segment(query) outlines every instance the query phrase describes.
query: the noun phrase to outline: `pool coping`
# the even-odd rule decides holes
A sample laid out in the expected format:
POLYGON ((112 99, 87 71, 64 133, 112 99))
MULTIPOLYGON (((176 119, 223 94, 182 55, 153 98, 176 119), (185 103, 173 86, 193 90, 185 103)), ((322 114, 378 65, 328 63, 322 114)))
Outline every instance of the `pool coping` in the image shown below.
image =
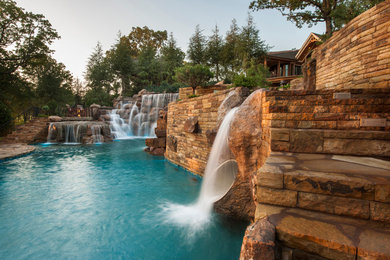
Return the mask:
POLYGON ((34 151, 35 151, 36 147, 27 144, 21 143, 14 143, 10 144, 0 144, 0 161, 10 159, 28 154, 34 151))

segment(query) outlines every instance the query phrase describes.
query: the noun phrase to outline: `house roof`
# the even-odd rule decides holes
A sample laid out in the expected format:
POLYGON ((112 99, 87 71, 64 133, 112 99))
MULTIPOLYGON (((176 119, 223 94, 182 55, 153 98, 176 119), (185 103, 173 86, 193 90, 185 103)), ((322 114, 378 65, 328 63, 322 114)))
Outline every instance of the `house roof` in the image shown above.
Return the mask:
POLYGON ((309 36, 306 40, 296 55, 296 59, 302 62, 303 62, 308 53, 316 47, 315 43, 317 42, 321 42, 321 40, 318 34, 312 33, 311 32, 309 36))
POLYGON ((293 60, 297 59, 295 57, 297 54, 299 50, 286 50, 286 51, 268 52, 267 56, 270 57, 280 58, 285 59, 289 59, 293 60))

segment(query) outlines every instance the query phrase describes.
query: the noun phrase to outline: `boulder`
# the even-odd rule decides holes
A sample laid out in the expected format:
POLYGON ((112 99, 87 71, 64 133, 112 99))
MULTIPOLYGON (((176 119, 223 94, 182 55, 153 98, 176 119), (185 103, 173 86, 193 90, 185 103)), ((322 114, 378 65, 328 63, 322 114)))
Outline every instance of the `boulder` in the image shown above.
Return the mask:
POLYGON ((275 226, 269 222, 267 218, 263 218, 248 226, 245 233, 242 244, 240 256, 239 260, 248 260, 252 259, 263 260, 271 260, 275 259, 276 246, 275 243, 275 226))
POLYGON ((238 106, 241 105, 249 94, 249 90, 248 88, 238 87, 228 93, 228 94, 224 100, 220 105, 218 109, 217 129, 219 127, 227 113, 233 108, 238 106))
POLYGON ((214 204, 216 211, 234 218, 246 220, 252 220, 255 212, 254 188, 253 183, 253 176, 261 165, 260 163, 262 143, 262 131, 261 127, 262 109, 262 90, 257 90, 250 95, 244 102, 237 111, 231 125, 229 137, 229 146, 238 165, 238 173, 235 181, 232 187, 225 196, 214 204))
POLYGON ((58 122, 62 121, 62 117, 56 116, 49 116, 48 120, 50 121, 48 122, 58 122))
POLYGON ((212 146, 212 144, 213 144, 217 133, 217 129, 213 129, 211 130, 207 130, 205 134, 206 134, 207 141, 210 146, 212 146))
POLYGON ((167 137, 167 145, 170 149, 171 150, 175 152, 177 152, 177 140, 175 136, 171 135, 167 137))
POLYGON ((198 117, 194 116, 196 117, 189 117, 185 122, 184 127, 184 131, 188 133, 196 133, 198 130, 198 117))
POLYGON ((90 106, 91 112, 91 113, 93 120, 99 120, 101 114, 100 112, 100 108, 101 106, 97 104, 93 104, 90 106))
POLYGON ((143 89, 138 92, 138 96, 141 96, 146 94, 149 92, 145 89, 143 89))

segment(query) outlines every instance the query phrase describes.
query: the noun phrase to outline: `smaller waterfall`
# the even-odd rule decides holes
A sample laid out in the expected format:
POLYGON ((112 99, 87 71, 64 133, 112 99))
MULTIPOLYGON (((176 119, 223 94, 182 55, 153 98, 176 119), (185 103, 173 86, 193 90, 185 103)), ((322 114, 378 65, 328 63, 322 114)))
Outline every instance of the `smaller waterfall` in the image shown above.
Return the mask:
POLYGON ((56 136, 56 126, 52 123, 51 122, 48 128, 47 144, 49 144, 53 142, 54 140, 55 142, 56 136))
POLYGON ((92 133, 93 143, 100 143, 104 142, 104 138, 102 134, 102 126, 100 125, 92 125, 91 128, 92 133))
POLYGON ((238 108, 232 108, 227 114, 223 120, 221 125, 218 131, 209 156, 203 180, 200 194, 196 203, 192 205, 182 205, 167 203, 163 209, 163 213, 166 221, 182 226, 186 227, 190 229, 189 236, 190 236, 203 229, 204 227, 211 219, 213 204, 224 196, 229 190, 233 184, 238 170, 236 162, 232 159, 232 155, 228 145, 228 138, 230 130, 230 124, 238 108))
POLYGON ((111 120, 110 128, 116 139, 122 139, 146 137, 155 137, 155 129, 157 122, 159 111, 168 105, 168 103, 175 101, 178 97, 178 93, 166 93, 162 94, 150 94, 142 96, 141 102, 132 102, 124 105, 120 104, 121 108, 112 110, 110 114, 111 120))

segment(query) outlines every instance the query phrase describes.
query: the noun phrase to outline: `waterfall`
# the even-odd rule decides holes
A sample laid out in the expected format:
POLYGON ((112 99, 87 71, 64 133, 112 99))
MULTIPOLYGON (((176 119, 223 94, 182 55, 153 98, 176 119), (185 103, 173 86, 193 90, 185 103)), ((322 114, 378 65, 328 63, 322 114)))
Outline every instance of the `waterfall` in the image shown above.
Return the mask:
POLYGON ((168 103, 175 101, 178 97, 178 93, 166 93, 162 94, 150 94, 142 96, 141 102, 132 102, 124 105, 120 104, 121 109, 113 109, 110 114, 111 119, 110 124, 111 131, 115 138, 116 139, 124 139, 138 137, 155 137, 155 129, 157 122, 159 111, 168 105, 168 103))
POLYGON ((203 229, 210 222, 214 203, 223 197, 229 190, 233 184, 238 171, 236 162, 232 159, 232 155, 228 145, 228 138, 230 130, 230 125, 238 108, 233 108, 226 115, 218 131, 209 156, 201 188, 201 192, 195 204, 189 205, 183 205, 168 203, 163 207, 163 218, 165 218, 166 222, 189 228, 188 236, 192 236, 203 229))
POLYGON ((54 136, 56 133, 56 126, 52 123, 51 122, 48 128, 47 144, 50 144, 53 140, 54 138, 55 140, 54 136))
POLYGON ((93 143, 100 143, 104 142, 104 138, 102 134, 102 126, 100 125, 92 125, 91 127, 93 143))
POLYGON ((72 144, 76 143, 76 141, 74 129, 74 125, 72 124, 66 124, 65 127, 65 143, 63 144, 72 144))

